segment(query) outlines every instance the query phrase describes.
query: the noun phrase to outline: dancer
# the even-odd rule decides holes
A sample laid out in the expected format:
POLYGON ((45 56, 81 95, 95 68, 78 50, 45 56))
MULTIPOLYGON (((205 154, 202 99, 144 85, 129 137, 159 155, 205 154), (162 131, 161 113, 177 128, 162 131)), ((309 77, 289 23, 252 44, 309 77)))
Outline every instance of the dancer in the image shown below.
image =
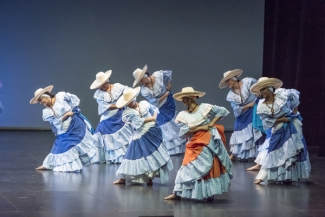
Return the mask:
POLYGON ((109 71, 105 72, 100 72, 96 74, 96 79, 89 88, 92 89, 97 89, 94 96, 98 104, 98 113, 101 117, 100 122, 96 129, 94 136, 98 143, 98 161, 102 162, 111 163, 119 163, 121 162, 126 151, 132 135, 132 129, 130 125, 122 121, 123 108, 120 109, 116 107, 115 103, 122 94, 127 87, 118 83, 111 84, 109 82, 112 72, 110 69, 109 71))
POLYGON ((302 126, 300 113, 298 112, 299 100, 299 92, 294 89, 288 89, 280 88, 283 84, 281 80, 274 78, 261 77, 251 88, 250 91, 255 94, 259 94, 260 93, 263 98, 258 105, 257 112, 260 116, 265 130, 272 129, 270 137, 267 141, 267 152, 260 162, 261 169, 257 176, 255 184, 259 184, 263 181, 278 181, 290 183, 298 180, 302 178, 309 178, 311 168, 306 144, 302 132, 302 126))
POLYGON ((141 85, 141 94, 147 99, 150 104, 159 108, 159 113, 157 117, 157 123, 160 127, 162 131, 163 138, 167 147, 169 155, 173 155, 185 152, 185 146, 186 140, 178 137, 179 130, 175 122, 176 111, 176 107, 171 91, 172 71, 167 70, 165 71, 162 70, 154 72, 151 77, 147 71, 147 65, 142 69, 136 69, 133 73, 135 80, 132 87, 135 87, 139 82, 141 85))
POLYGON ((186 146, 185 154, 181 168, 177 172, 173 194, 163 199, 166 200, 177 200, 183 198, 187 198, 191 199, 213 201, 214 195, 229 191, 230 181, 232 177, 232 164, 229 158, 224 144, 225 138, 223 130, 220 126, 216 126, 215 123, 228 115, 229 111, 223 107, 204 103, 200 104, 196 104, 196 99, 205 95, 205 93, 199 91, 195 91, 192 87, 184 87, 181 92, 174 94, 175 99, 183 102, 187 110, 181 112, 177 115, 176 120, 180 129, 179 136, 188 138, 188 142, 186 146))
POLYGON ((153 184, 152 180, 156 177, 160 178, 161 184, 167 181, 169 177, 169 171, 172 170, 173 166, 172 162, 163 141, 161 129, 157 125, 155 122, 157 118, 158 110, 157 108, 151 105, 146 101, 137 102, 136 98, 140 91, 140 87, 133 89, 132 88, 126 89, 116 103, 117 108, 127 107, 123 112, 122 117, 123 121, 130 123, 134 131, 130 144, 119 168, 116 173, 119 179, 113 183, 116 184, 132 184, 137 183, 142 184, 146 182, 148 186, 153 184))
POLYGON ((257 154, 257 145, 261 145, 264 141, 265 137, 261 131, 257 128, 253 128, 253 118, 260 118, 258 117, 253 117, 257 115, 254 111, 254 106, 257 98, 254 94, 250 93, 249 89, 257 80, 253 78, 245 78, 239 81, 239 78, 243 71, 240 69, 235 69, 230 71, 225 72, 223 76, 224 76, 219 85, 219 88, 224 88, 228 86, 231 90, 228 92, 227 99, 231 104, 236 119, 234 125, 234 131, 231 136, 229 144, 230 144, 231 160, 237 158, 241 161, 247 162, 249 158, 254 158, 257 154))
POLYGON ((43 89, 41 88, 35 91, 34 96, 29 103, 33 104, 40 103, 46 108, 43 111, 43 120, 49 122, 56 137, 55 141, 52 148, 51 153, 47 155, 42 165, 35 169, 40 170, 47 169, 60 172, 80 172, 83 164, 85 165, 89 165, 95 162, 96 150, 95 141, 92 135, 92 129, 89 122, 80 112, 78 106, 80 102, 79 98, 75 95, 65 92, 58 92, 55 96, 51 92, 53 88, 52 85, 43 89))

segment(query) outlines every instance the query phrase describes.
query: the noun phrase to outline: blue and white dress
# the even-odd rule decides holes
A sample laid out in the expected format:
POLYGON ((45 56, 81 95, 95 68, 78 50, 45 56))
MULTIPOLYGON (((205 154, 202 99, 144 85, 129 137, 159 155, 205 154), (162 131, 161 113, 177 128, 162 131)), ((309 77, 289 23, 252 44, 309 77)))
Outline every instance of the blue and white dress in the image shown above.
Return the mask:
POLYGON ((229 157, 222 138, 223 137, 216 126, 211 128, 207 131, 199 131, 194 134, 187 135, 191 128, 209 124, 211 120, 218 116, 224 117, 228 115, 229 111, 223 107, 202 103, 196 111, 192 113, 185 111, 180 112, 176 117, 176 121, 180 129, 179 136, 188 138, 188 140, 182 165, 178 171, 175 180, 174 193, 184 198, 199 200, 203 200, 218 194, 229 191, 230 181, 232 177, 232 163, 229 157))
POLYGON ((64 92, 60 92, 56 94, 56 100, 52 108, 47 108, 43 109, 43 120, 51 123, 52 130, 56 137, 56 139, 54 143, 50 155, 49 153, 42 164, 45 168, 60 172, 80 172, 82 168, 82 165, 89 165, 96 162, 96 156, 97 152, 95 144, 96 142, 92 135, 92 129, 89 122, 80 112, 78 106, 80 102, 79 98, 75 95, 64 92), (62 122, 62 118, 67 112, 71 111, 75 114, 62 122))
POLYGON ((138 107, 140 111, 129 107, 124 110, 122 118, 124 122, 130 123, 134 131, 130 144, 119 168, 116 173, 118 178, 125 179, 127 184, 138 183, 148 183, 149 179, 159 177, 162 183, 166 182, 169 177, 169 171, 173 169, 173 165, 164 143, 162 136, 162 132, 159 126, 154 122, 143 123, 145 119, 153 116, 154 114, 159 112, 157 108, 151 105, 146 101, 140 101, 138 107))
POLYGON ((257 112, 260 116, 265 130, 271 129, 271 133, 269 137, 263 145, 267 148, 260 160, 261 169, 256 178, 266 181, 296 181, 302 178, 309 178, 309 176, 311 169, 307 148, 302 132, 302 125, 300 113, 295 114, 292 112, 294 108, 297 108, 299 104, 299 92, 294 89, 288 89, 280 88, 275 91, 275 99, 273 107, 274 111, 274 116, 272 116, 271 107, 272 109, 272 104, 265 105, 263 98, 258 105, 257 112), (286 123, 281 123, 275 124, 276 118, 286 117, 290 119, 290 121, 286 123))
POLYGON ((185 152, 185 146, 186 140, 178 137, 179 130, 175 121, 175 117, 177 113, 175 103, 171 92, 165 99, 159 102, 160 97, 165 94, 167 85, 172 79, 172 71, 166 70, 168 71, 164 71, 160 70, 162 71, 157 71, 152 74, 155 80, 152 90, 147 87, 143 86, 141 88, 141 93, 149 102, 151 104, 159 108, 159 113, 157 117, 157 124, 161 127, 162 131, 163 138, 167 147, 169 155, 173 155, 185 152))
POLYGON ((130 125, 122 121, 122 117, 123 109, 109 109, 110 106, 115 104, 118 99, 123 93, 124 90, 129 87, 119 84, 120 83, 115 83, 110 93, 103 91, 99 89, 95 92, 94 97, 98 104, 98 113, 101 117, 100 122, 96 129, 94 136, 98 143, 98 154, 99 152, 98 160, 99 162, 114 163, 119 163, 121 162, 126 151, 132 135, 132 129, 130 125))
POLYGON ((259 145, 263 143, 265 138, 260 130, 256 128, 254 128, 252 122, 255 115, 255 118, 259 118, 256 114, 254 111, 254 108, 249 108, 243 111, 243 106, 248 104, 257 100, 256 96, 250 92, 250 88, 253 84, 257 82, 255 78, 242 78, 241 96, 237 94, 230 90, 227 96, 227 101, 229 101, 233 110, 236 119, 234 125, 234 131, 231 136, 229 144, 230 144, 230 152, 235 156, 240 159, 244 159, 255 158, 257 154, 257 149, 256 145, 259 145))

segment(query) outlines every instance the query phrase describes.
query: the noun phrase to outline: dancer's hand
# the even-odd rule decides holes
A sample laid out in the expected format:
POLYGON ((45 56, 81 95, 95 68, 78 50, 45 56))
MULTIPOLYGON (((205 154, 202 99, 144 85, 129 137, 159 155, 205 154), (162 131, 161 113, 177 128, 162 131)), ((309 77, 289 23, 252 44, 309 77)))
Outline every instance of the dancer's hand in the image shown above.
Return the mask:
POLYGON ((69 117, 74 115, 75 114, 71 111, 67 112, 62 118, 62 121, 64 121, 69 117))
POLYGON ((157 117, 157 113, 154 113, 153 117, 152 115, 152 121, 156 121, 157 117))
POLYGON ((210 124, 205 124, 207 125, 203 125, 202 128, 203 131, 208 131, 210 126, 208 125, 210 124))
POLYGON ((296 107, 295 109, 294 107, 293 113, 296 114, 298 113, 298 107, 296 107))
POLYGON ((252 102, 246 105, 249 107, 254 107, 255 103, 255 101, 252 102))
POLYGON ((282 120, 284 122, 290 122, 290 118, 283 117, 282 120))
POLYGON ((169 82, 166 88, 167 91, 170 91, 171 89, 171 82, 169 82))

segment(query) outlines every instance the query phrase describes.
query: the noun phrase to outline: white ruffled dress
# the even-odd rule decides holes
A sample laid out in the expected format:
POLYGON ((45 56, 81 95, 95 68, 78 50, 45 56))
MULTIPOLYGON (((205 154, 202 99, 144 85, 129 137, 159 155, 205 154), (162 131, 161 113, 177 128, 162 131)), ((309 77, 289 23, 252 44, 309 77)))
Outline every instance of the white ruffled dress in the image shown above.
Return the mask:
POLYGON ((299 91, 292 89, 288 89, 280 88, 275 91, 275 99, 273 107, 274 111, 274 115, 272 118, 271 105, 267 105, 264 103, 264 99, 260 100, 257 108, 257 112, 260 116, 265 130, 271 130, 271 136, 267 139, 263 145, 264 149, 260 153, 258 157, 258 162, 261 166, 261 169, 256 178, 266 181, 296 181, 302 178, 309 178, 311 167, 307 148, 302 131, 302 119, 299 113, 295 114, 292 112, 294 108, 297 108, 299 104, 299 91), (286 117, 290 119, 291 122, 275 124, 276 118, 286 117))
POLYGON ((152 90, 147 87, 143 86, 141 88, 141 93, 149 102, 151 104, 159 108, 159 114, 157 118, 157 122, 161 129, 163 134, 163 138, 167 147, 169 155, 173 155, 183 153, 185 150, 185 146, 186 140, 178 137, 179 130, 175 122, 175 118, 177 113, 175 103, 171 93, 163 100, 159 103, 159 98, 167 92, 166 87, 172 79, 172 71, 166 70, 168 71, 164 71, 160 70, 162 71, 157 71, 152 74, 155 80, 154 86, 152 90))
POLYGON ((248 104, 257 100, 256 96, 250 92, 250 88, 255 82, 256 84, 256 79, 252 78, 242 78, 241 96, 237 94, 230 90, 227 96, 227 101, 229 101, 233 110, 236 120, 234 126, 234 131, 231 136, 229 144, 230 146, 230 151, 233 155, 242 160, 246 160, 250 158, 255 158, 257 154, 257 149, 256 145, 264 142, 264 138, 262 133, 259 129, 254 128, 252 123, 254 114, 254 109, 252 108, 243 111, 243 106, 248 104), (263 141, 259 141, 262 139, 263 141))
POLYGON ((97 141, 97 145, 99 155, 97 160, 100 162, 113 163, 121 163, 122 160, 132 136, 132 129, 130 125, 122 121, 122 114, 124 109, 109 109, 110 106, 115 104, 118 99, 123 93, 124 90, 129 87, 119 84, 120 83, 115 83, 112 90, 110 95, 107 91, 103 91, 99 89, 95 92, 94 97, 98 104, 98 113, 101 117, 100 122, 95 131, 94 137, 97 141))
POLYGON ((123 113, 123 122, 130 123, 134 131, 132 138, 126 153, 116 173, 117 177, 121 179, 125 179, 127 184, 140 183, 148 183, 150 179, 154 179, 155 177, 159 177, 162 184, 169 179, 169 171, 173 169, 173 165, 163 140, 161 130, 159 126, 157 126, 155 122, 150 122, 144 123, 144 119, 151 117, 155 113, 159 113, 158 109, 150 104, 146 101, 140 101, 138 107, 140 111, 127 107, 123 113))
POLYGON ((209 131, 199 131, 192 135, 186 135, 190 129, 190 128, 208 124, 214 117, 219 116, 224 117, 228 115, 229 111, 223 107, 203 103, 199 105, 198 110, 193 113, 182 111, 177 115, 176 120, 180 129, 179 136, 188 138, 183 162, 181 167, 178 171, 175 180, 174 193, 183 198, 198 200, 202 200, 207 199, 215 195, 221 194, 229 190, 230 180, 232 177, 232 163, 229 158, 228 154, 219 132, 216 127, 212 127, 209 131), (217 171, 219 170, 218 175, 210 171, 217 171), (200 145, 201 149, 197 149, 200 145))
POLYGON ((49 153, 42 164, 45 168, 60 172, 80 172, 82 168, 82 165, 89 165, 96 162, 96 157, 97 153, 95 144, 96 144, 91 132, 92 129, 90 124, 86 118, 80 114, 80 110, 78 108, 80 101, 76 95, 64 92, 60 92, 56 94, 56 100, 52 108, 53 109, 47 108, 43 109, 43 120, 50 122, 53 131, 56 137, 56 139, 54 143, 50 155, 49 153), (63 121, 62 120, 63 115, 72 110, 75 114, 63 121))

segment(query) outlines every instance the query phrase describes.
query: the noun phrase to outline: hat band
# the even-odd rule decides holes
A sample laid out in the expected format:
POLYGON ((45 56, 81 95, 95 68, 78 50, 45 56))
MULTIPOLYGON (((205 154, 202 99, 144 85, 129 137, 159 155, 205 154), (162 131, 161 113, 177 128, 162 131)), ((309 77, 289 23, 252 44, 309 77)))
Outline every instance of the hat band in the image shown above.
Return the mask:
POLYGON ((47 98, 52 98, 47 94, 43 94, 39 97, 42 98, 40 97, 47 98))

